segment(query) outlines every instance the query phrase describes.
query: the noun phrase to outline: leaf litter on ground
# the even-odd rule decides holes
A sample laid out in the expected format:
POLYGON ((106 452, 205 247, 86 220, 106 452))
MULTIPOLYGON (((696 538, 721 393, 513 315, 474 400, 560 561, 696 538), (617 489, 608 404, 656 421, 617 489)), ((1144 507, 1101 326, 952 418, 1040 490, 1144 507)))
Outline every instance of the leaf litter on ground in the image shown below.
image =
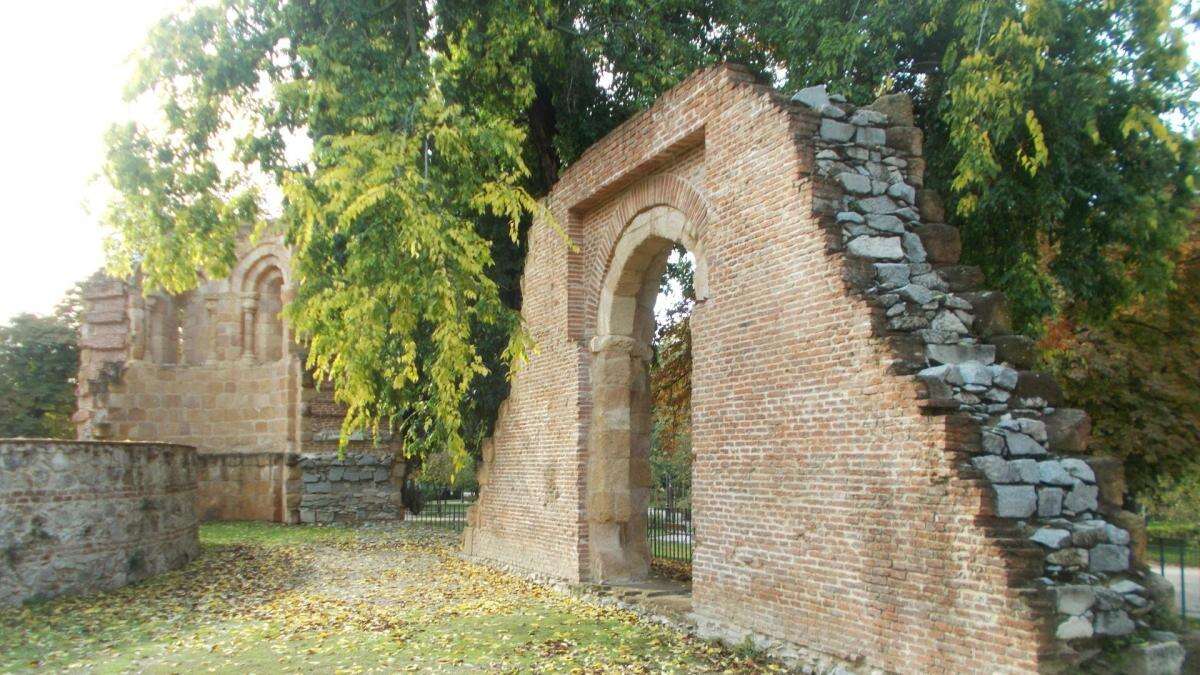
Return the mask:
POLYGON ((362 673, 403 671, 440 672, 466 671, 612 673, 759 672, 778 670, 779 665, 716 645, 622 609, 559 592, 526 579, 459 558, 457 534, 414 525, 368 528, 283 526, 257 523, 218 523, 201 526, 202 556, 187 567, 118 590, 0 609, 0 671, 173 672, 309 672, 362 673))

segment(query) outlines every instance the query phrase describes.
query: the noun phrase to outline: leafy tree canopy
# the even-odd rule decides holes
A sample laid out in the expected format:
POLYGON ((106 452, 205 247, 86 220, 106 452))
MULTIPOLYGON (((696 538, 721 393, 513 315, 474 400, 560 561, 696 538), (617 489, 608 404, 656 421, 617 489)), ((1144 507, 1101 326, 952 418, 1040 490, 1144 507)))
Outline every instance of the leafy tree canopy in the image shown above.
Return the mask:
POLYGON ((911 92, 927 135, 930 184, 946 192, 970 257, 1013 297, 1026 327, 1058 309, 1096 319, 1143 295, 1163 292, 1171 283, 1171 257, 1193 203, 1195 147, 1169 123, 1191 120, 1194 79, 1180 29, 1188 8, 1165 0, 878 0, 652 0, 221 0, 215 5, 194 7, 156 27, 141 54, 130 97, 152 96, 161 118, 112 128, 105 174, 117 191, 107 215, 112 266, 119 273, 139 267, 150 283, 175 292, 195 284, 197 271, 216 277, 228 271, 239 226, 264 219, 263 178, 283 189, 282 223, 295 250, 297 293, 287 317, 310 346, 310 363, 349 407, 346 428, 385 425, 404 429, 412 452, 446 448, 456 458, 483 433, 508 362, 526 351, 515 313, 523 228, 561 169, 593 142, 697 67, 724 60, 743 62, 789 91, 823 81, 861 102, 887 90, 911 92), (288 156, 287 140, 298 136, 312 140, 312 153, 300 161, 288 156))
POLYGON ((1185 511, 1163 504, 1173 499, 1191 510, 1188 518, 1200 525, 1200 421, 1200 302, 1200 225, 1196 225, 1189 240, 1175 253, 1175 288, 1162 300, 1138 303, 1120 311, 1107 325, 1097 327, 1075 324, 1066 319, 1055 323, 1044 340, 1049 360, 1072 401, 1088 409, 1093 419, 1092 452, 1123 458, 1131 489, 1141 498, 1164 511, 1185 511))
POLYGON ((78 318, 81 297, 78 287, 69 293, 53 314, 48 316, 21 314, 14 317, 5 325, 0 326, 0 437, 74 438, 74 428, 70 419, 75 407, 75 379, 78 368, 78 318))

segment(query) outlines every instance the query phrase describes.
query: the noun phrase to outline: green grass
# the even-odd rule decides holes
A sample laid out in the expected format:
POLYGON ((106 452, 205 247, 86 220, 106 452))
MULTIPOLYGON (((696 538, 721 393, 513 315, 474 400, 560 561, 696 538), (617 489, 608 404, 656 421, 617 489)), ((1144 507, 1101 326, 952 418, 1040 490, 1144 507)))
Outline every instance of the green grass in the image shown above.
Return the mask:
POLYGON ((103 673, 130 672, 162 673, 213 672, 238 674, 277 672, 454 672, 482 670, 509 672, 637 672, 756 671, 771 667, 753 655, 740 654, 642 620, 630 613, 552 591, 510 575, 459 559, 455 536, 422 525, 361 529, 339 526, 286 526, 258 523, 212 523, 201 527, 202 556, 186 568, 114 591, 0 609, 0 672, 85 670, 103 673))
POLYGON ((203 524, 200 528, 199 537, 202 545, 211 546, 248 545, 270 547, 316 544, 349 543, 370 536, 371 530, 365 530, 336 525, 308 525, 298 526, 259 522, 215 522, 203 524))

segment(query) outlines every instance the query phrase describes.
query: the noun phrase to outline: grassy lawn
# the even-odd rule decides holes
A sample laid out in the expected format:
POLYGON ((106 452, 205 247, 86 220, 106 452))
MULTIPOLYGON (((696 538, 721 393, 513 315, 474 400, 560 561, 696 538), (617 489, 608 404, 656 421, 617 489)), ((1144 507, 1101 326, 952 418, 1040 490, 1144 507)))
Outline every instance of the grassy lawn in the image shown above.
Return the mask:
POLYGON ((243 674, 277 672, 499 671, 504 672, 633 672, 760 671, 772 665, 640 619, 633 614, 568 596, 456 557, 455 536, 417 525, 383 529, 287 526, 253 523, 216 523, 201 527, 202 557, 186 568, 111 592, 0 609, 0 672, 85 670, 99 672, 222 672, 243 674))

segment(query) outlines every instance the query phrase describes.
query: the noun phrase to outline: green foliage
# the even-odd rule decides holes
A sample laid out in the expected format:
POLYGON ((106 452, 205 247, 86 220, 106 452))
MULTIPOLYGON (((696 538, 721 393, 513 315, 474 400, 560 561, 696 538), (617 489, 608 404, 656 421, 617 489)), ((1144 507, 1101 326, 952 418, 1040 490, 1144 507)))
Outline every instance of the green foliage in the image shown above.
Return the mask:
POLYGON ((1179 520, 1187 512, 1200 524, 1200 454, 1200 334, 1196 318, 1200 313, 1200 229, 1194 229, 1191 239, 1174 255, 1174 289, 1163 298, 1148 300, 1122 311, 1106 326, 1078 326, 1065 322, 1054 326, 1045 340, 1049 362, 1059 376, 1069 400, 1089 411, 1093 419, 1093 439, 1089 451, 1123 458, 1130 487, 1155 515, 1179 520))
POLYGON ((1195 144, 1174 128, 1192 123, 1194 78, 1181 33, 1188 9, 1165 0, 1102 1, 861 0, 662 0, 318 1, 223 0, 168 19, 150 34, 130 96, 151 98, 161 119, 113 127, 105 172, 117 194, 108 211, 110 261, 117 272, 141 271, 150 285, 176 292, 228 271, 239 230, 266 220, 263 186, 281 187, 285 199, 279 219, 295 252, 297 295, 286 316, 309 346, 310 364, 350 409, 345 428, 393 427, 403 433, 414 456, 445 449, 460 463, 487 433, 511 363, 529 349, 517 318, 523 237, 540 196, 584 149, 697 67, 724 60, 743 62, 789 91, 823 81, 861 103, 887 90, 912 93, 926 137, 928 184, 945 192, 965 239, 966 256, 1013 298, 1019 324, 1032 332, 1053 312, 1098 323, 1125 305, 1164 292, 1171 283, 1171 256, 1194 206, 1195 144), (311 140, 311 157, 290 157, 288 138, 311 140))
POLYGON ((1183 25, 1192 20, 1188 4, 1159 0, 1116 2, 933 0, 864 2, 831 0, 799 3, 781 1, 758 4, 759 12, 748 17, 785 71, 787 88, 827 81, 860 103, 889 90, 913 95, 919 125, 926 131, 927 184, 943 193, 964 236, 964 261, 982 266, 991 284, 1009 293, 1019 327, 1037 333, 1044 317, 1058 313, 1090 321, 1103 321, 1114 311, 1144 294, 1160 294, 1169 287, 1171 250, 1180 242, 1195 202, 1196 155, 1193 141, 1167 126, 1172 119, 1190 129, 1194 121, 1195 68, 1187 59, 1183 25))
POLYGON ((671 485, 683 501, 676 506, 686 507, 690 499, 692 462, 694 457, 691 438, 692 344, 690 317, 695 300, 693 259, 683 247, 678 246, 671 252, 660 286, 659 303, 668 302, 668 307, 656 308, 657 322, 653 345, 655 354, 650 367, 650 381, 653 425, 650 455, 652 477, 659 486, 671 485))
POLYGON ((414 477, 418 482, 426 485, 449 488, 455 490, 475 490, 479 487, 475 477, 476 466, 474 457, 468 458, 462 466, 456 466, 451 456, 445 451, 434 453, 425 457, 419 471, 414 477))
POLYGON ((51 316, 17 315, 0 328, 0 437, 27 437, 74 438, 74 428, 70 419, 75 407, 75 379, 78 368, 78 319, 80 303, 79 290, 74 288, 51 316))

